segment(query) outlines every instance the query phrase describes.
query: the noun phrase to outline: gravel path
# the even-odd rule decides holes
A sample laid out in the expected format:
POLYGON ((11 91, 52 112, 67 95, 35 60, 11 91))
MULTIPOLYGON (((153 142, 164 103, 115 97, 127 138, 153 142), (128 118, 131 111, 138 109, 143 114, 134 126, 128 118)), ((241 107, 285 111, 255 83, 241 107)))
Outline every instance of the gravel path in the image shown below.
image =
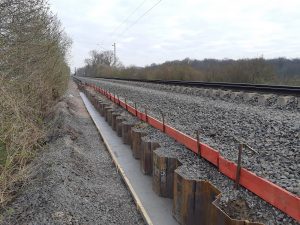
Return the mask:
MULTIPOLYGON (((233 136, 245 141, 252 147, 258 151, 258 154, 251 154, 251 152, 246 152, 243 156, 243 166, 259 175, 268 179, 294 193, 300 196, 300 112, 294 109, 286 110, 276 108, 260 106, 255 106, 248 104, 209 98, 186 94, 185 89, 174 87, 167 91, 163 87, 161 91, 160 88, 163 85, 151 84, 134 83, 123 81, 93 80, 101 87, 137 103, 138 106, 147 106, 149 113, 158 118, 162 117, 158 109, 160 108, 166 116, 167 123, 178 129, 190 135, 194 135, 195 130, 199 129, 201 133, 200 137, 202 141, 219 150, 223 156, 233 161, 237 161, 237 144, 233 136)), ((195 88, 194 92, 198 92, 195 88)))
POLYGON ((33 162, 29 166, 29 177, 21 192, 14 201, 10 203, 2 213, 3 219, 0 224, 94 224, 145 224, 135 205, 129 192, 125 186, 101 140, 97 131, 93 123, 85 109, 75 85, 72 83, 64 100, 57 105, 55 113, 50 121, 54 121, 54 128, 49 137, 48 143, 33 162))

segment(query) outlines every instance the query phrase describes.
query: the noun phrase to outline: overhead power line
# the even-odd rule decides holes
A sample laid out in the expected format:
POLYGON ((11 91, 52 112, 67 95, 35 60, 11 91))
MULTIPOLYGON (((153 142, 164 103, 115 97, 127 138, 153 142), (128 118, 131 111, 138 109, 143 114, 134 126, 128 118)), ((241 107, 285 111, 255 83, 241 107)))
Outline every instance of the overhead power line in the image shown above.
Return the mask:
POLYGON ((160 0, 157 2, 150 8, 144 13, 133 22, 134 23, 129 24, 129 26, 128 26, 118 35, 116 36, 118 37, 122 36, 124 34, 131 28, 140 20, 146 15, 162 1, 163 0, 160 0))
MULTIPOLYGON (((125 28, 122 32, 117 35, 116 38, 122 36, 124 34, 131 28, 140 20, 145 16, 154 8, 163 0, 160 0, 157 2, 151 7, 146 11, 139 17, 125 28)), ((140 4, 124 19, 110 34, 113 36, 114 36, 113 33, 119 29, 124 23, 127 23, 129 18, 138 10, 142 7, 147 0, 145 0, 140 4)), ((105 50, 109 50, 103 47, 99 47, 105 50)), ((114 42, 114 49, 116 48, 114 42)), ((101 45, 99 44, 92 44, 94 45, 101 45)), ((103 39, 102 41, 99 43, 103 43, 103 39)), ((91 44, 93 43, 89 43, 91 44)))
POLYGON ((80 43, 87 45, 90 45, 97 46, 105 51, 112 51, 104 47, 103 46, 102 44, 89 42, 76 40, 73 42, 77 43, 75 42, 80 43))
MULTIPOLYGON (((138 9, 140 9, 147 0, 142 1, 144 2, 140 2, 142 3, 138 5, 126 18, 116 27, 114 27, 116 28, 107 35, 111 37, 115 36, 116 31, 120 28, 121 28, 121 26, 127 22, 131 16, 135 14, 135 11, 136 13, 138 9)), ((103 39, 102 39, 101 43, 103 43, 106 38, 105 38, 103 39)))
POLYGON ((136 13, 134 12, 138 12, 136 11, 141 8, 147 0, 145 0, 135 8, 122 22, 109 34, 113 35, 123 24, 125 24, 132 15, 136 13))

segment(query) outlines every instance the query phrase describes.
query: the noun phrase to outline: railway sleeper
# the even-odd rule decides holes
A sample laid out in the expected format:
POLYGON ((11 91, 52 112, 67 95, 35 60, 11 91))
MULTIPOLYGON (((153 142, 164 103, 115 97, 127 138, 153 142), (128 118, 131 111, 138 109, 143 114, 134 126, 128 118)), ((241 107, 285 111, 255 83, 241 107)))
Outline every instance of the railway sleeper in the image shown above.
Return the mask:
POLYGON ((108 122, 108 111, 113 109, 111 105, 107 106, 105 106, 104 109, 104 117, 107 122, 108 122))
POLYGON ((112 128, 115 132, 117 128, 117 121, 116 121, 118 116, 122 115, 118 112, 113 112, 112 115, 112 128))
POLYGON ((168 154, 166 154, 166 151, 163 151, 163 147, 161 147, 153 151, 153 169, 152 188, 154 192, 158 195, 162 197, 171 198, 173 198, 174 194, 174 172, 178 167, 182 165, 180 161, 178 160, 176 156, 168 154))
POLYGON ((114 109, 112 108, 110 109, 108 109, 106 115, 106 120, 109 125, 112 126, 112 114, 114 111, 114 109))
POLYGON ((153 151, 160 147, 159 143, 158 142, 154 142, 150 140, 145 140, 143 137, 141 140, 141 151, 140 164, 141 172, 146 175, 150 175, 151 176, 153 172, 153 151))
POLYGON ((129 122, 126 121, 126 120, 121 123, 122 129, 122 139, 124 144, 131 145, 132 140, 131 137, 131 128, 136 124, 129 122))
POLYGON ((141 155, 141 138, 146 135, 146 133, 140 130, 136 127, 133 127, 131 130, 131 135, 132 141, 131 146, 133 157, 136 159, 140 159, 141 155))
POLYGON ((116 119, 116 131, 118 136, 121 137, 122 137, 122 124, 124 120, 125 122, 125 118, 122 116, 117 116, 116 119))

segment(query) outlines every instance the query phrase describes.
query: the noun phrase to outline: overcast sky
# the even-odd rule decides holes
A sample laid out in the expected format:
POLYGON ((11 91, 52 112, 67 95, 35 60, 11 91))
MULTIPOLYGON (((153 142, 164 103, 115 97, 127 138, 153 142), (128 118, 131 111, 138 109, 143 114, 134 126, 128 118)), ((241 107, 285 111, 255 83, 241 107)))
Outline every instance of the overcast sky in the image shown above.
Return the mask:
POLYGON ((214 58, 220 59, 225 58, 249 58, 263 56, 267 58, 280 57, 295 58, 300 56, 300 0, 163 0, 145 16, 122 35, 119 35, 159 0, 49 0, 53 12, 57 14, 68 35, 72 38, 73 44, 70 59, 71 68, 84 66, 84 60, 88 55, 89 51, 93 49, 101 50, 106 49, 113 50, 112 43, 116 41, 118 58, 126 65, 133 65, 142 66, 177 59, 183 59, 187 57, 195 59, 214 58), (125 23, 121 24, 138 6, 141 6, 125 23))

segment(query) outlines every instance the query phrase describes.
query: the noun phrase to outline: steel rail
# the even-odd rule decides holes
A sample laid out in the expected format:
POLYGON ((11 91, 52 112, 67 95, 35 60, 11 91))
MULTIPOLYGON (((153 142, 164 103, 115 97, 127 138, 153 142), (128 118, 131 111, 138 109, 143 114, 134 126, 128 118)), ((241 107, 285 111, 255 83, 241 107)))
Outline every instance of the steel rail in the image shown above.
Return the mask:
POLYGON ((158 80, 136 79, 124 78, 108 77, 81 77, 83 78, 94 79, 101 78, 99 79, 115 80, 150 83, 154 83, 170 85, 187 86, 191 87, 195 87, 202 88, 200 87, 212 88, 232 90, 241 91, 250 91, 268 93, 276 94, 291 95, 300 96, 300 86, 273 85, 259 84, 234 83, 218 82, 212 82, 192 81, 170 80, 158 80))

